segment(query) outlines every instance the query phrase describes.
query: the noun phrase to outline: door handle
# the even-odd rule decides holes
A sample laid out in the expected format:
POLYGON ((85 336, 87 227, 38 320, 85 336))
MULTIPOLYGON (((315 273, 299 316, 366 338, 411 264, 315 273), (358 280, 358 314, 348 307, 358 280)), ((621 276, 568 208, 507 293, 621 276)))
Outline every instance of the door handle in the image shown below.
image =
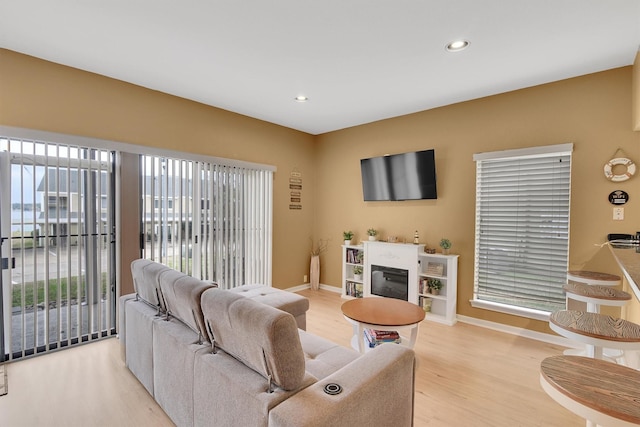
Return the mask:
MULTIPOLYGON (((1 261, 1 269, 4 270, 9 268, 9 258, 2 258, 1 261)), ((14 269, 15 269, 15 257, 12 257, 11 260, 11 268, 14 269)))

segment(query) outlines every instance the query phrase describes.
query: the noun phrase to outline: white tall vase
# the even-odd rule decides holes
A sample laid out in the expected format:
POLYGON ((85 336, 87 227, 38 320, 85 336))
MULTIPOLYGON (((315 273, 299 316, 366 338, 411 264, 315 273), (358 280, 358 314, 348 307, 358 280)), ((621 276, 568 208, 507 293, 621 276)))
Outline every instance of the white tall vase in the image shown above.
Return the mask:
POLYGON ((320 255, 312 255, 310 263, 310 285, 312 290, 319 290, 320 265, 320 255))

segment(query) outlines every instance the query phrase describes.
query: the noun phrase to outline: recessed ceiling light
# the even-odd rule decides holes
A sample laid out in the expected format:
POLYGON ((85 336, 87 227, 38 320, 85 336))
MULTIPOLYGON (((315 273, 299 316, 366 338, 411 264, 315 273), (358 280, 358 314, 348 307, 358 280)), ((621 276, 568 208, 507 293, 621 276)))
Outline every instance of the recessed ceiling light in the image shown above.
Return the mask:
POLYGON ((304 102, 308 101, 308 97, 303 95, 299 95, 295 97, 295 101, 300 102, 304 102))
POLYGON ((470 43, 466 40, 456 40, 446 45, 446 50, 451 52, 455 52, 463 50, 468 47, 470 43))

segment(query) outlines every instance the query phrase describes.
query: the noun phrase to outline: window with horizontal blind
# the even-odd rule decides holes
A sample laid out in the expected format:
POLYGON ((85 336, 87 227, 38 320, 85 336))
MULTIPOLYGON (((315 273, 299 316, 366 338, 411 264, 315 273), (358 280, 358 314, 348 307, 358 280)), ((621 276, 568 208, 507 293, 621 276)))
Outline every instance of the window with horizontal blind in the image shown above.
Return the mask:
POLYGON ((476 216, 474 298, 472 302, 474 306, 533 317, 543 317, 550 312, 565 307, 565 297, 563 292, 568 264, 568 255, 572 144, 558 145, 476 154, 476 216))

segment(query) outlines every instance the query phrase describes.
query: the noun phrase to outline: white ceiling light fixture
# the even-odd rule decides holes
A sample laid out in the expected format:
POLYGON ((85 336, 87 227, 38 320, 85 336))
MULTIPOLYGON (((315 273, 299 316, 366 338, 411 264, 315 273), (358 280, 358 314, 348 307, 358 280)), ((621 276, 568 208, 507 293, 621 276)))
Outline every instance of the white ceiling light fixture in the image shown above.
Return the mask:
POLYGON ((307 102, 309 100, 307 96, 301 95, 299 95, 294 98, 296 102, 307 102))
POLYGON ((458 40, 450 42, 446 46, 446 50, 450 52, 456 52, 461 51, 467 48, 470 44, 470 42, 466 40, 458 40))

